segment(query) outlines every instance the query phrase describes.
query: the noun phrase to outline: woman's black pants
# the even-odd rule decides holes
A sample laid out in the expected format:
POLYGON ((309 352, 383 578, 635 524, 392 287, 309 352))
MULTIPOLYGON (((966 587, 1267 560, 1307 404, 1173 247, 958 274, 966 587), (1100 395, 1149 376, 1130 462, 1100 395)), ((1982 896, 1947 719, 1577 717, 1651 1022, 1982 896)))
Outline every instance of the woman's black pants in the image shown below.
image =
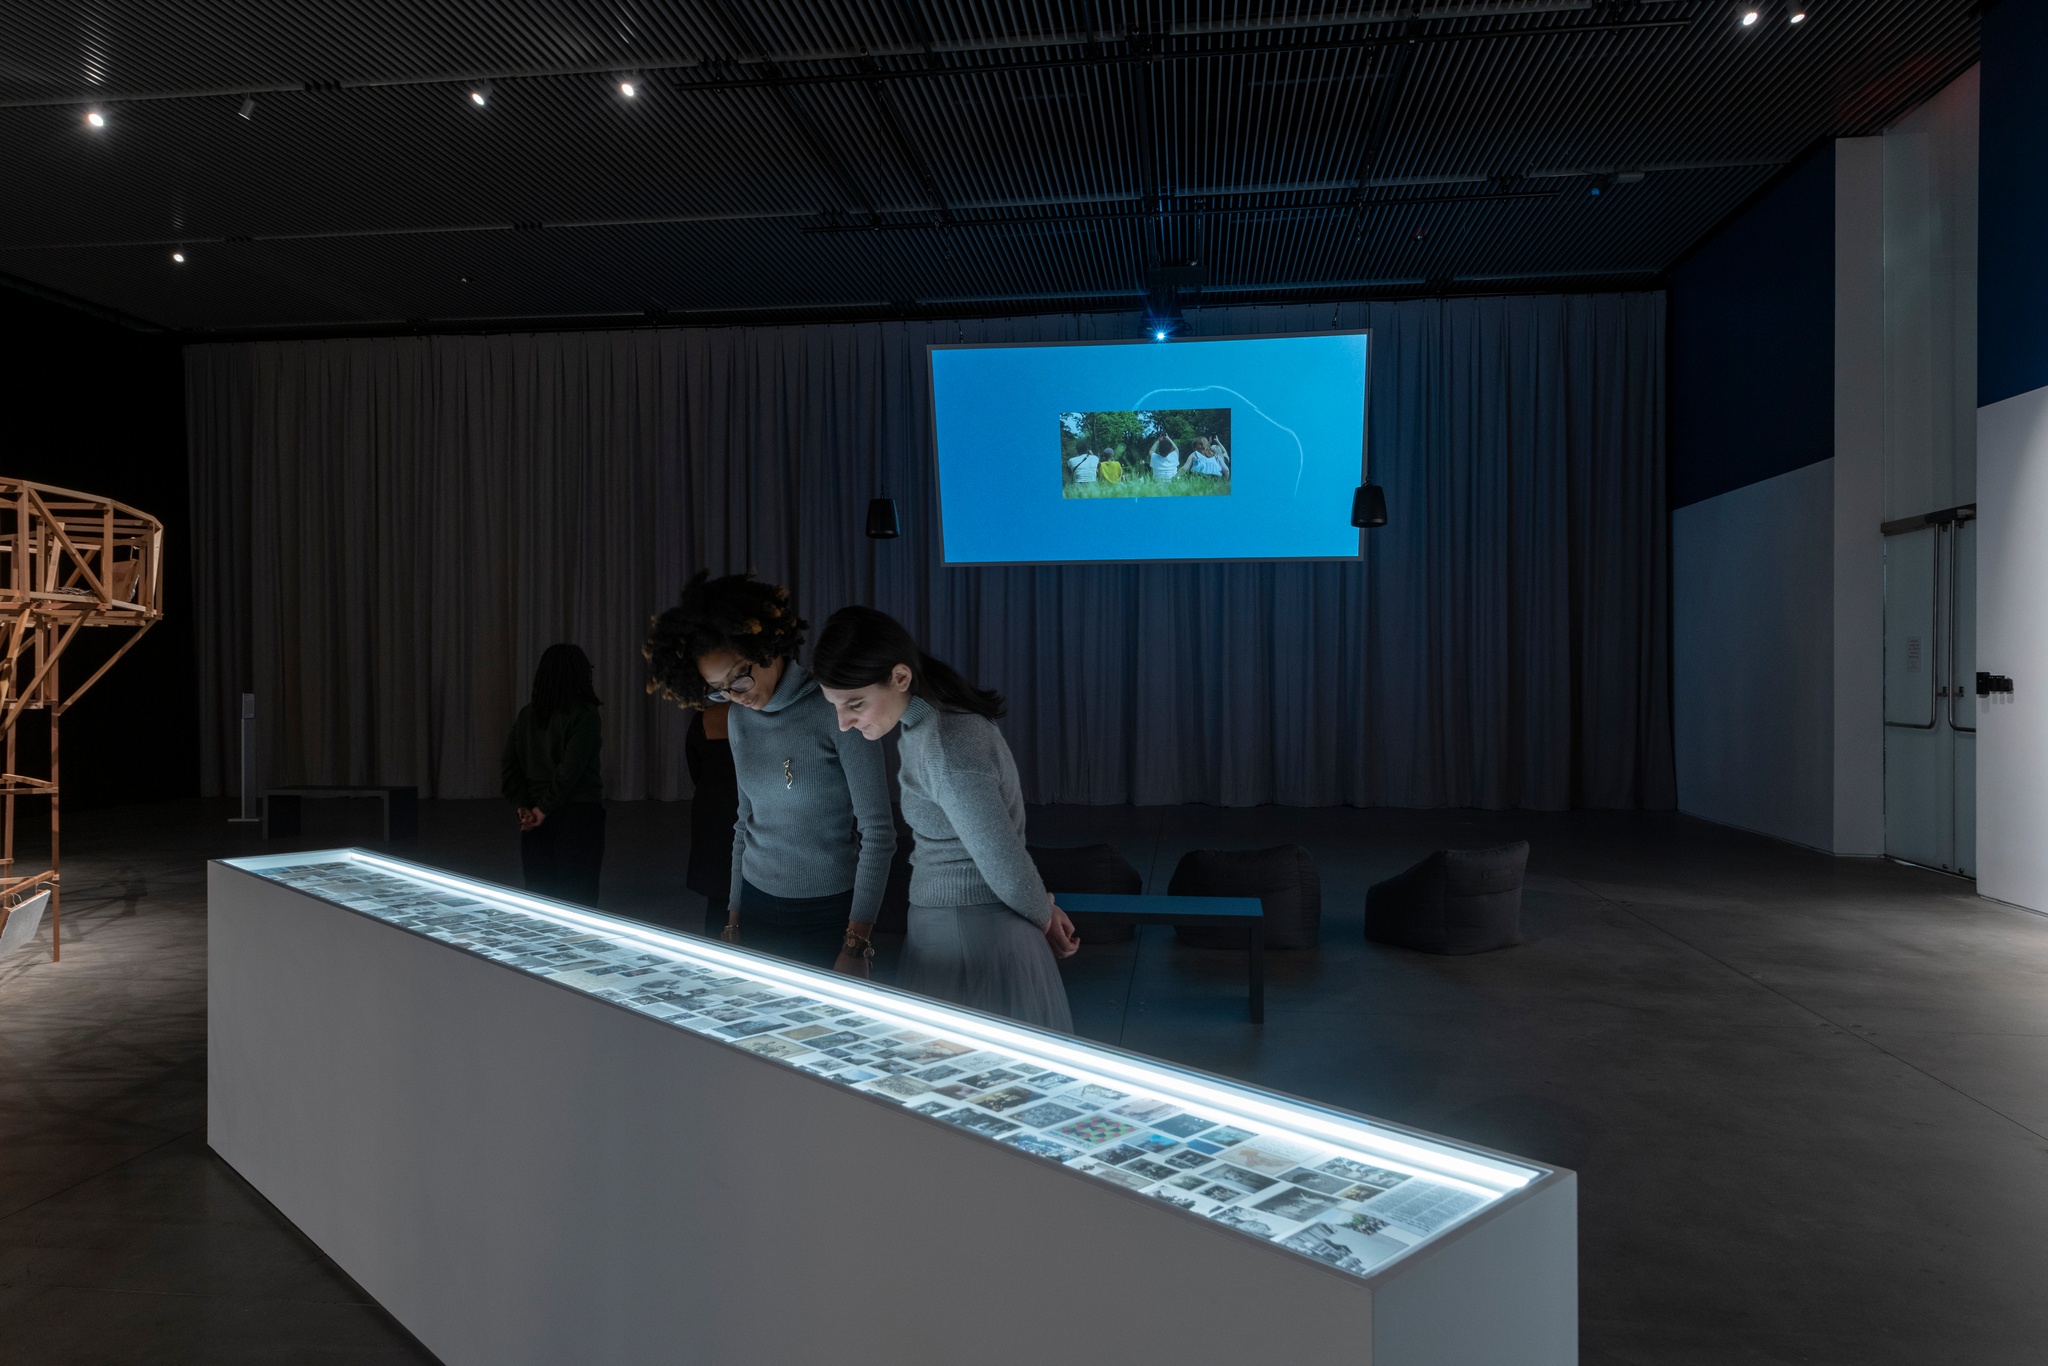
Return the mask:
POLYGON ((564 805, 546 817, 539 827, 521 833, 521 857, 525 886, 530 892, 581 905, 596 907, 604 845, 605 811, 600 803, 582 802, 564 805))
MULTIPOLYGON (((748 883, 743 883, 739 922, 740 945, 817 967, 832 967, 842 947, 853 899, 853 890, 812 898, 786 898, 773 896, 748 883)), ((716 935, 726 924, 726 915, 721 912, 714 927, 707 915, 707 932, 716 935)))

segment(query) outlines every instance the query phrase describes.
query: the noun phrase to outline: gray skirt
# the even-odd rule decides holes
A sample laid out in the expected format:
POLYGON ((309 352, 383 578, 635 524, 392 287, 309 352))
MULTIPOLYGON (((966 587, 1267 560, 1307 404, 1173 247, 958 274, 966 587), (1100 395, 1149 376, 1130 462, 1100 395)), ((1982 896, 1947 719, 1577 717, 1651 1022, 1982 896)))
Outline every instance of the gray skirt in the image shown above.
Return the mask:
POLYGON ((1041 931, 1002 903, 952 907, 909 906, 908 931, 896 985, 904 989, 1043 1028, 1072 1034, 1073 1022, 1066 993, 1053 952, 1041 931))

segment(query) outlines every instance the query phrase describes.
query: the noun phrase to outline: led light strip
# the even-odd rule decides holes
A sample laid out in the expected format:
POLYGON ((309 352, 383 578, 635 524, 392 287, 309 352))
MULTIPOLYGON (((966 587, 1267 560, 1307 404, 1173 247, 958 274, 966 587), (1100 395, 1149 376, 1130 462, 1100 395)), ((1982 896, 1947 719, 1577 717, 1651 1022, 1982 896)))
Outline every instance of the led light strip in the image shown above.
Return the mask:
POLYGON ((1478 1160, 1419 1141, 1404 1140, 1338 1118, 1229 1091, 1163 1063, 1158 1070, 1095 1053, 1050 1036, 893 995, 880 1002, 832 978, 785 965, 762 956, 739 953, 720 944, 634 924, 360 850, 348 850, 346 859, 561 924, 580 928, 802 992, 862 1012, 896 1017, 906 1025, 940 1029, 1045 1061, 1045 1065, 1089 1074, 1089 1078, 1139 1087, 1258 1124, 1317 1138, 1422 1169, 1432 1176, 1491 1199, 1529 1185, 1539 1173, 1478 1160))

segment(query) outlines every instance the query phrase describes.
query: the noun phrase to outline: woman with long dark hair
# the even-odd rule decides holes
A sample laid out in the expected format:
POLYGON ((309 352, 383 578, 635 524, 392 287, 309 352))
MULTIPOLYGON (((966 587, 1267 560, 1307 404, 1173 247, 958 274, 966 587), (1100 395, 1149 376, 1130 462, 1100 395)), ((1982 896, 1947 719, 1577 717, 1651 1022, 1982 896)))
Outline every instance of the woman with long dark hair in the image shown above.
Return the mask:
POLYGON ((604 844, 605 815, 602 799, 600 703, 592 685, 593 664, 576 644, 558 643, 544 651, 535 673, 530 702, 519 713, 506 742, 502 760, 502 792, 518 813, 523 874, 528 891, 586 905, 596 905, 604 844))
POLYGON ((812 668, 842 727, 875 742, 900 726, 902 812, 915 837, 906 940, 898 986, 1047 1028, 1072 1032, 1072 1017, 1056 962, 1079 947, 1072 923, 1048 893, 1026 849, 1024 804, 1013 757, 994 721, 1005 713, 1000 694, 979 688, 925 652, 898 621, 872 608, 848 607, 834 614, 819 637, 812 668))
POLYGON ((651 668, 650 687, 693 709, 729 702, 726 723, 737 793, 724 938, 800 961, 866 977, 873 952, 870 940, 896 843, 883 755, 872 747, 843 735, 816 684, 797 660, 807 624, 797 616, 786 589, 740 574, 713 579, 700 570, 687 585, 678 604, 657 618, 642 650, 651 668))
POLYGON ((1182 467, 1181 452, 1170 434, 1161 430, 1150 448, 1149 461, 1151 476, 1155 481, 1168 481, 1177 477, 1182 467))

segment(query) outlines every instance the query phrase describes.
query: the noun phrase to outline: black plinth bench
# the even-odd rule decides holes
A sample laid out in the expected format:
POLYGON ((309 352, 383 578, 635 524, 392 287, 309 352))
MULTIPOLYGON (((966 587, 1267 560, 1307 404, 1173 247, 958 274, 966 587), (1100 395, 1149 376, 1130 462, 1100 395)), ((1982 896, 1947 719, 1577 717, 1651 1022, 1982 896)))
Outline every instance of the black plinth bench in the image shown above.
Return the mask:
POLYGON ((382 804, 385 841, 415 838, 419 832, 417 786, 307 786, 265 790, 263 795, 262 834, 265 839, 294 836, 301 832, 301 804, 304 799, 352 798, 378 799, 382 804))

